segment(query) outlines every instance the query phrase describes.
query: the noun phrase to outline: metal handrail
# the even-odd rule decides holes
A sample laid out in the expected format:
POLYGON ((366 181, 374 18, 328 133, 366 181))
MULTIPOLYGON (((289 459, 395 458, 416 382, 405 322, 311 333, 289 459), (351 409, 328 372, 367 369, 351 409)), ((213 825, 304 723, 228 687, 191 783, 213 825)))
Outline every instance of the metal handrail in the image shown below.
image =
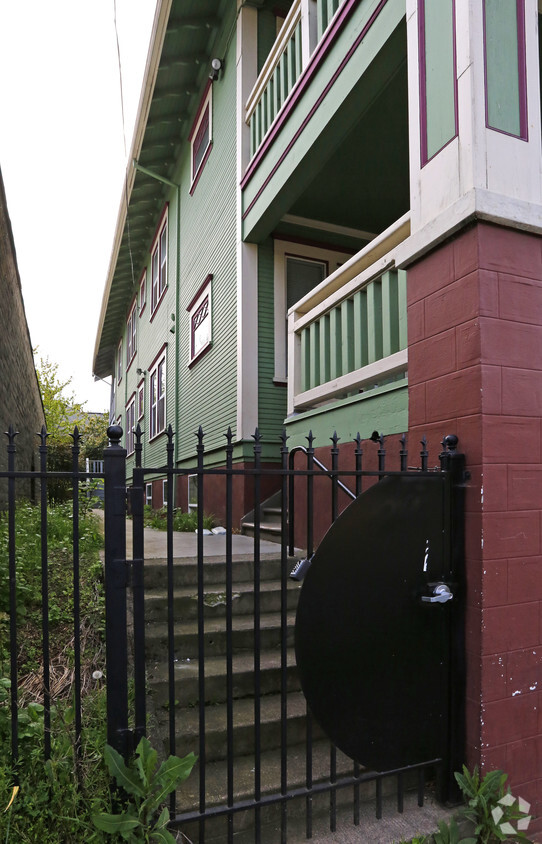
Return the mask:
MULTIPOLYGON (((312 462, 328 476, 332 482, 335 481, 338 487, 344 492, 354 501, 357 496, 344 483, 337 478, 337 472, 327 468, 312 452, 312 462)), ((294 512, 292 507, 288 517, 289 541, 289 556, 294 556, 295 552, 294 543, 294 512)), ((289 453, 289 470, 293 471, 293 461, 296 453, 302 452, 308 456, 309 452, 305 446, 300 445, 292 448, 289 453)), ((293 502, 294 494, 293 486, 294 482, 294 475, 290 473, 289 484, 289 500, 293 502)), ((307 556, 311 557, 312 547, 307 547, 307 556)), ((308 545, 312 542, 310 535, 308 538, 308 545)))

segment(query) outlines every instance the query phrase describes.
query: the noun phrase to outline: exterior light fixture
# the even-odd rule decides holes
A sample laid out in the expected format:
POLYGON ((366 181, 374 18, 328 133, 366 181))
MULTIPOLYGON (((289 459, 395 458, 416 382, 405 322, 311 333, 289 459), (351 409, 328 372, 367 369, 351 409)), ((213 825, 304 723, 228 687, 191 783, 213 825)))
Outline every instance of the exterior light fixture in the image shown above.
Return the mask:
POLYGON ((209 78, 211 81, 215 81, 218 79, 220 71, 223 70, 223 60, 214 57, 211 61, 211 69, 209 74, 209 78))

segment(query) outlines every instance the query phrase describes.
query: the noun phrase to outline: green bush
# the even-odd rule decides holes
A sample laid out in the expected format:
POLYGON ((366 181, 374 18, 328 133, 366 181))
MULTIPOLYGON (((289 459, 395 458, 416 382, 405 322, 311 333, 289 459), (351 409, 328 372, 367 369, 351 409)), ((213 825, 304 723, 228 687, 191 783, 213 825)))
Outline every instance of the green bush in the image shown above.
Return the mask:
MULTIPOLYGON (((173 530, 181 532, 193 532, 197 530, 198 526, 198 517, 196 511, 184 512, 178 509, 173 512, 173 530)), ((144 526, 159 530, 167 530, 167 508, 162 508, 154 511, 150 505, 145 505, 144 510, 144 526)), ((203 520, 203 528, 210 530, 215 526, 215 519, 213 515, 204 515, 203 520)))

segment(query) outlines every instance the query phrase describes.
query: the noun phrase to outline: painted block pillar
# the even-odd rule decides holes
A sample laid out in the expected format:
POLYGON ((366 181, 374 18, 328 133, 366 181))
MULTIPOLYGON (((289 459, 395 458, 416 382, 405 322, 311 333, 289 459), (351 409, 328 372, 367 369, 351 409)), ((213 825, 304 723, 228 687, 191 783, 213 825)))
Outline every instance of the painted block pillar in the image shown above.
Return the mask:
MULTIPOLYGON (((466 764, 506 770, 514 793, 531 802, 534 814, 542 814, 542 197, 537 2, 527 0, 407 0, 412 234, 399 261, 407 270, 409 370, 409 438, 411 445, 425 433, 433 445, 447 433, 457 433, 471 474, 467 491, 466 539, 467 617, 466 764)), ((541 821, 532 823, 530 836, 542 828, 541 821)))

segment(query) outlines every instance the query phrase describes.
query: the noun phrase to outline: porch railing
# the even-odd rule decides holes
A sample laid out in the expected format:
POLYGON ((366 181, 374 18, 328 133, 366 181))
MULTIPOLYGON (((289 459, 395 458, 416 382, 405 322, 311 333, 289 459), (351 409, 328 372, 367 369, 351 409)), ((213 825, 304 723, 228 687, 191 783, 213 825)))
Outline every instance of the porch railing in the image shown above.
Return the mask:
POLYGON ((383 383, 407 373, 406 273, 395 267, 395 249, 410 234, 410 214, 407 213, 293 306, 288 314, 288 415, 383 383))
POLYGON ((251 157, 256 153, 269 129, 289 97, 307 65, 314 50, 341 4, 345 0, 294 0, 294 1, 248 99, 246 107, 246 121, 250 128, 251 136, 251 157))

